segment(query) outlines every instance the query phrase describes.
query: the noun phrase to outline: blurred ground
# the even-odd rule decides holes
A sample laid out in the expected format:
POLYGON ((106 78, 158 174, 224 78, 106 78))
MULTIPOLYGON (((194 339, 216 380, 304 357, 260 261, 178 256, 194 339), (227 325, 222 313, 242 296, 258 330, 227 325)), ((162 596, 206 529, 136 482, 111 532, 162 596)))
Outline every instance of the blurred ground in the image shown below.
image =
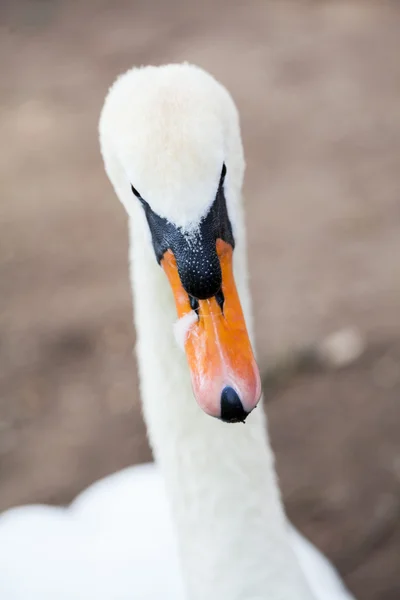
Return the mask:
POLYGON ((398 2, 336 1, 181 3, 177 1, 22 1, 1 3, 0 218, 0 509, 26 502, 65 503, 92 481, 126 465, 151 459, 141 418, 131 349, 134 343, 127 269, 126 219, 104 175, 98 149, 96 125, 106 89, 117 74, 134 64, 190 60, 208 69, 229 87, 240 108, 248 164, 246 183, 251 270, 260 364, 265 367, 275 356, 314 341, 345 325, 357 325, 367 340, 368 353, 352 367, 334 372, 301 372, 268 391, 270 428, 288 514, 337 564, 352 590, 365 600, 397 600, 400 596, 400 187, 400 6, 398 2))

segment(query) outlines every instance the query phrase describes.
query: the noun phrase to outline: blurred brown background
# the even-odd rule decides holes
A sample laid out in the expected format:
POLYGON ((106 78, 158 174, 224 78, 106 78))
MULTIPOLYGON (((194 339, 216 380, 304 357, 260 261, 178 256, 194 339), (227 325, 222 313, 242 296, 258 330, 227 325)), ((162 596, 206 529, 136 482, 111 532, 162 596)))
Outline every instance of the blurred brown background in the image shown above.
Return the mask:
POLYGON ((104 174, 98 148, 96 124, 106 90, 117 74, 133 65, 188 60, 207 68, 229 88, 239 106, 248 165, 245 187, 247 205, 252 283, 260 364, 263 369, 286 352, 320 341, 331 332, 350 325, 359 328, 368 348, 361 358, 345 369, 304 369, 281 378, 268 394, 270 429, 286 505, 291 519, 335 561, 352 590, 365 600, 398 600, 400 596, 400 132, 400 3, 395 1, 292 1, 248 2, 108 1, 21 0, 1 3, 0 216, 0 509, 27 502, 66 503, 94 480, 130 464, 151 459, 140 412, 132 350, 134 339, 128 278, 126 218, 104 174))

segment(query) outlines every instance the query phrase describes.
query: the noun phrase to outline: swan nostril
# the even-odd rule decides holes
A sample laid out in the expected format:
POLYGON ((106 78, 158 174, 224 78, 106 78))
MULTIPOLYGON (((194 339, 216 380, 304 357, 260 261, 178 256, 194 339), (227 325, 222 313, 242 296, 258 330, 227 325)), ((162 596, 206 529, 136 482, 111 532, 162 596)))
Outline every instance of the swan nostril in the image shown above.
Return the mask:
POLYGON ((198 299, 190 295, 189 296, 189 300, 192 311, 193 309, 199 316, 199 303, 198 299))
POLYGON ((218 304, 223 315, 224 311, 223 309, 225 300, 224 295, 222 291, 222 289, 221 289, 216 293, 215 297, 218 304))
POLYGON ((221 396, 221 413, 220 417, 222 421, 232 423, 240 422, 244 422, 249 413, 245 411, 238 395, 236 391, 232 387, 228 386, 223 389, 221 396))

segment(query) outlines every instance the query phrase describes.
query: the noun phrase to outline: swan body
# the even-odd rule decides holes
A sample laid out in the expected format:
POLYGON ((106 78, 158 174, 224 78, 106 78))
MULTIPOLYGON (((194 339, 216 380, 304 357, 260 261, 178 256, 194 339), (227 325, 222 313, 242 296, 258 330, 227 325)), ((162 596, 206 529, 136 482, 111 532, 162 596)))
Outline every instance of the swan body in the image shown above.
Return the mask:
MULTIPOLYGON (((155 464, 148 464, 128 468, 95 483, 79 495, 68 508, 52 507, 40 505, 25 506, 9 510, 0 517, 0 590, 2 600, 85 600, 92 598, 103 600, 185 600, 176 541, 162 478, 155 464)), ((327 560, 290 525, 288 531, 296 555, 301 564, 316 600, 352 600, 336 573, 327 560)))
POLYGON ((144 417, 159 471, 149 467, 124 471, 95 485, 81 495, 68 510, 27 507, 6 513, 0 522, 0 557, 9 568, 0 573, 0 588, 8 591, 3 600, 43 600, 49 598, 74 598, 147 599, 228 600, 347 600, 351 598, 324 557, 288 525, 281 501, 262 405, 256 406, 260 395, 259 380, 251 348, 252 330, 250 294, 247 279, 245 227, 241 194, 244 164, 238 114, 229 93, 206 72, 187 64, 133 69, 118 79, 106 98, 99 125, 102 155, 109 178, 129 217, 131 277, 137 338, 137 352, 144 417), (24 581, 18 581, 19 557, 25 557, 24 581), (175 327, 177 312, 183 327, 175 327), (176 343, 177 328, 181 344, 176 343))

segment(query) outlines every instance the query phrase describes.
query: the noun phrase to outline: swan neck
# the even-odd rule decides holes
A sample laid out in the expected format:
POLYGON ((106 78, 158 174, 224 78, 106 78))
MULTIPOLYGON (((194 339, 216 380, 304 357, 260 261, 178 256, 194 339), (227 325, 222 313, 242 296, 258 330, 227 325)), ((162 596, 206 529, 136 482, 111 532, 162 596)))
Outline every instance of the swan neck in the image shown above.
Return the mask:
MULTIPOLYGON (((204 414, 197 405, 193 396, 185 355, 174 340, 173 327, 176 317, 172 294, 163 272, 156 262, 143 220, 139 214, 130 223, 130 240, 131 276, 137 337, 137 355, 144 415, 153 452, 164 478, 176 531, 184 581, 188 600, 265 600, 311 600, 311 595, 289 544, 287 523, 282 506, 262 406, 257 407, 244 424, 225 424, 204 414)), ((234 262, 236 281, 250 333, 252 328, 249 290, 246 273, 245 232, 243 218, 236 223, 236 244, 234 262)))

